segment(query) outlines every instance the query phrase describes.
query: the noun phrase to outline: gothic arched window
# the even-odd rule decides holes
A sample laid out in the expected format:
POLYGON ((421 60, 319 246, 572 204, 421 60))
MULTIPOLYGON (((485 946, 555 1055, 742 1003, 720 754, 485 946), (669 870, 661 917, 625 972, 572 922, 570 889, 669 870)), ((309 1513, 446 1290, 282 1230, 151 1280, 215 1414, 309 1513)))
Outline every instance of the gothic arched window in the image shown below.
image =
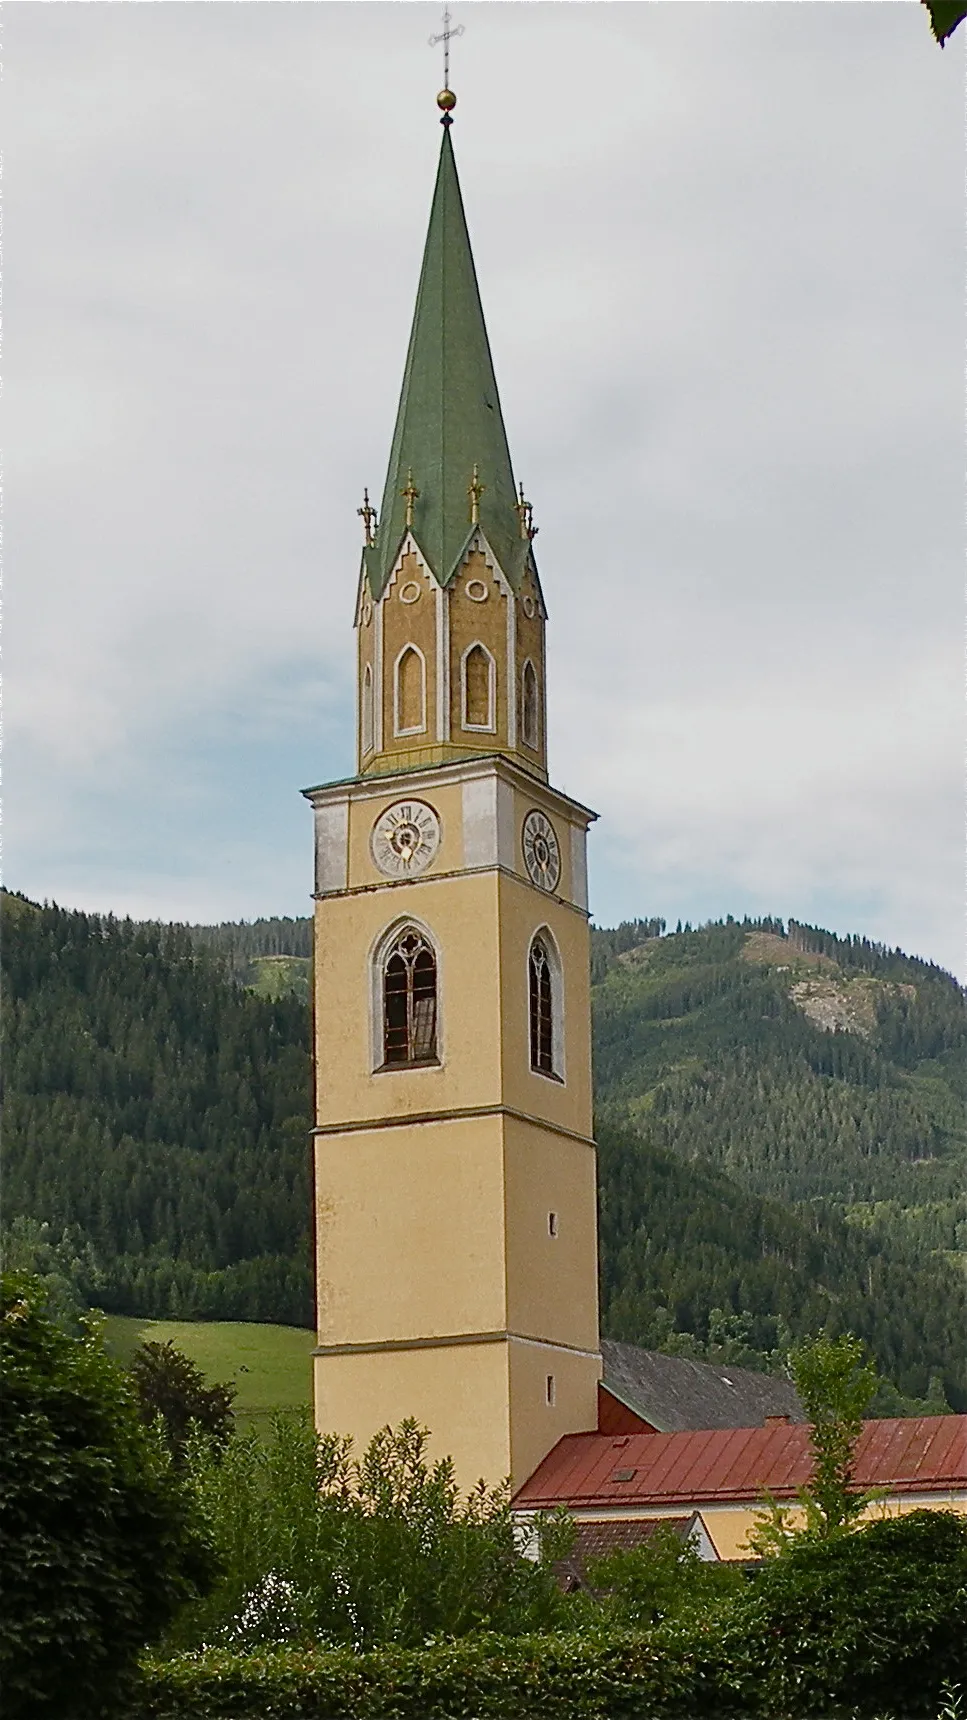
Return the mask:
POLYGON ((523 666, 522 675, 521 707, 522 713, 522 737, 526 746, 538 751, 540 733, 538 684, 537 675, 532 662, 528 659, 523 666))
POLYGON ((395 706, 395 733, 399 735, 420 732, 425 729, 426 684, 425 663, 422 653, 415 647, 411 645, 404 648, 397 659, 394 690, 395 706))
POLYGON ((361 752, 363 756, 372 751, 374 736, 373 678, 371 665, 366 664, 363 674, 361 694, 361 752))
POLYGON ((538 935, 531 944, 529 955, 529 991, 530 1057, 532 1069, 545 1074, 554 1074, 554 1002, 553 993, 554 979, 547 941, 538 935))
POLYGON ((483 645, 476 643, 466 651, 463 661, 463 725, 469 728, 493 730, 495 726, 494 717, 495 667, 493 658, 483 645))
POLYGON ((410 926, 402 931, 392 944, 384 961, 382 981, 383 999, 383 1059, 385 1065, 413 1064, 434 1061, 437 1055, 437 969, 434 951, 421 932, 410 926))

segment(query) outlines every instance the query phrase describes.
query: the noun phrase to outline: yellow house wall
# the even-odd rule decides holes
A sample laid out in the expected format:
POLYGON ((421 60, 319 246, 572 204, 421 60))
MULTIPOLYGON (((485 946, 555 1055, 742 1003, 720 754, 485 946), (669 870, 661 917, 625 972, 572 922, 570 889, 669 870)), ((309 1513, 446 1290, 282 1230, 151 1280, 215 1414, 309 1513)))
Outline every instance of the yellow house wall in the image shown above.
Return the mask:
MULTIPOLYGON (((540 1344, 512 1341, 510 1348, 510 1409, 511 1471, 513 1486, 521 1486, 561 1437, 570 1432, 595 1430, 597 1423, 597 1385, 601 1372, 600 1356, 595 1353, 587 1355, 540 1344), (554 1406, 548 1405, 546 1383, 549 1373, 554 1379, 554 1406)), ((594 1351, 598 1348, 595 1334, 594 1351)))
MULTIPOLYGON (((580 1521, 642 1521, 687 1516, 696 1511, 701 1514, 710 1538, 720 1559, 728 1561, 748 1560, 752 1556, 747 1539, 762 1512, 762 1507, 755 1505, 720 1505, 703 1501, 699 1498, 662 1507, 612 1512, 574 1511, 575 1518, 580 1521)), ((884 1517, 897 1517, 920 1509, 953 1510, 967 1517, 967 1489, 955 1493, 929 1493, 914 1497, 897 1495, 867 1506, 860 1520, 872 1521, 884 1517)), ((794 1508, 789 1511, 791 1520, 797 1527, 802 1525, 802 1514, 794 1508)))
POLYGON ((503 1330, 506 1325, 506 1302, 502 1118, 496 1116, 415 1124, 398 1128, 316 1137, 318 1335, 320 1344, 366 1343, 503 1330))
POLYGON ((453 1456, 458 1484, 467 1491, 483 1476, 491 1486, 500 1483, 511 1471, 508 1347, 505 1341, 444 1348, 318 1357, 315 1361, 315 1397, 317 1429, 352 1434, 357 1452, 363 1451, 375 1431, 386 1425, 395 1425, 408 1413, 429 1429, 431 1457, 453 1456))

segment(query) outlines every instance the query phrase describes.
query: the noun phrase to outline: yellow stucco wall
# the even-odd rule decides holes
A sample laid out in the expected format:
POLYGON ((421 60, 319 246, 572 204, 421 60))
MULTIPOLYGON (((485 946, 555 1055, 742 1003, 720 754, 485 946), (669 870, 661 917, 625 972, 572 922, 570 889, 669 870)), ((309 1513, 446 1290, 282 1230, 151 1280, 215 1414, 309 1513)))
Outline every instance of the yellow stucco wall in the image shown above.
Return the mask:
POLYGON ((502 1330, 506 1324, 506 1302, 502 1120, 501 1116, 411 1124, 397 1129, 316 1138, 319 1341, 323 1344, 361 1343, 502 1330))
POLYGON ((598 1358, 595 1159, 592 1132, 587 912, 566 899, 576 891, 573 830, 582 842, 587 815, 543 786, 491 762, 450 772, 319 791, 337 811, 326 829, 326 887, 316 905, 315 992, 317 1127, 315 1142, 318 1321, 317 1424, 366 1443, 378 1426, 414 1415, 433 1430, 437 1450, 453 1454, 461 1483, 524 1479, 563 1433, 595 1427, 598 1358), (382 993, 377 953, 391 929, 409 920, 427 930, 438 954, 438 1064, 382 1069, 382 993), (424 800, 440 819, 440 844, 426 872, 408 881, 389 880, 375 867, 370 844, 374 826, 388 806, 405 799, 424 800), (540 929, 558 953, 563 1011, 562 1081, 530 1069, 527 962, 531 939, 540 929), (524 875, 520 827, 534 806, 550 816, 559 838, 562 874, 555 895, 537 888, 524 875))
POLYGON ((598 1347, 596 1224, 596 1153, 585 1143, 564 1139, 512 1117, 504 1123, 504 1228, 506 1256, 507 1324, 512 1331, 595 1352, 598 1347), (549 1214, 554 1213, 556 1235, 550 1235, 549 1214))
POLYGON ((352 1434, 359 1454, 379 1427, 398 1424, 405 1414, 414 1417, 431 1431, 431 1457, 452 1456, 460 1485, 466 1491, 482 1477, 494 1486, 511 1472, 508 1345, 497 1342, 427 1349, 317 1357, 315 1363, 316 1425, 320 1430, 352 1434))
POLYGON ((601 1372, 600 1356, 522 1342, 513 1342, 509 1348, 511 1472, 513 1486, 521 1486, 562 1436, 575 1430, 595 1428, 597 1420, 597 1385, 601 1372), (547 1403, 547 1375, 554 1380, 554 1405, 547 1403))

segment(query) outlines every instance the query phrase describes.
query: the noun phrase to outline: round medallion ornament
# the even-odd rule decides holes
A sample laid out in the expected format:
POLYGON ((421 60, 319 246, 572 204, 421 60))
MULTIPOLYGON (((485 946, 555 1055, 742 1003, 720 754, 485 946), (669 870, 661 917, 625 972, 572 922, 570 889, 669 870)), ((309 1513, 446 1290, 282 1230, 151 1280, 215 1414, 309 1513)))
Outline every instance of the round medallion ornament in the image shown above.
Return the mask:
POLYGON ((475 602, 483 602, 487 600, 488 594, 488 589, 484 581, 477 579, 472 579, 467 582, 466 588, 466 594, 469 599, 475 602))
POLYGON ((434 858, 440 843, 440 825, 437 813, 428 805, 420 801, 409 800, 395 803, 382 814, 374 826, 371 838, 371 852, 375 865, 385 876, 397 878, 413 877, 424 871, 434 858))
POLYGON ((524 860, 528 875, 533 883, 544 890, 554 891, 559 881, 561 868, 559 843, 552 824, 542 811, 534 809, 524 819, 522 831, 522 841, 524 860))
POLYGON ((415 581, 408 581, 400 588, 399 597, 401 602, 408 605, 414 603, 419 600, 421 594, 420 587, 415 581))
POLYGON ((523 601, 523 607, 525 615, 528 619, 533 619, 536 612, 536 606, 533 598, 529 594, 524 596, 523 601))

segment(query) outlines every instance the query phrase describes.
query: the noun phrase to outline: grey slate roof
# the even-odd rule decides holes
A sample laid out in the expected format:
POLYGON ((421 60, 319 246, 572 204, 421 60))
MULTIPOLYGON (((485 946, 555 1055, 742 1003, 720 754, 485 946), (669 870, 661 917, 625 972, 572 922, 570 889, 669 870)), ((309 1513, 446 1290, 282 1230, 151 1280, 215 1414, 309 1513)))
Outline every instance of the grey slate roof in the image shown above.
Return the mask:
POLYGON ((646 1350, 630 1345, 602 1339, 603 1383, 613 1396, 661 1432, 761 1426, 769 1416, 786 1416, 797 1423, 807 1420, 794 1387, 787 1379, 745 1369, 693 1361, 646 1350))

